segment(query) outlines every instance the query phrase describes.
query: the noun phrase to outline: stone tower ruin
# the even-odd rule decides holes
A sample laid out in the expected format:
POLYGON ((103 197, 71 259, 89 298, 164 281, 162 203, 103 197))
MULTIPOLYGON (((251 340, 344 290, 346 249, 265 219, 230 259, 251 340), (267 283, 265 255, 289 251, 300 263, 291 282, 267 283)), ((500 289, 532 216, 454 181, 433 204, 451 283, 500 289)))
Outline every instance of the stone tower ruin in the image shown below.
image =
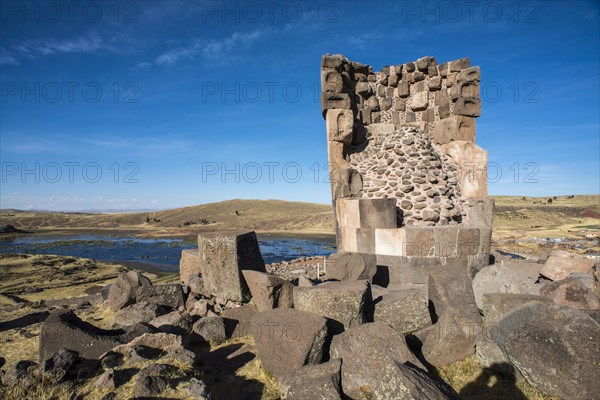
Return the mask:
POLYGON ((487 197, 487 152, 475 144, 475 118, 480 115, 480 67, 471 67, 468 57, 439 65, 433 57, 422 57, 415 62, 383 67, 380 72, 374 72, 371 66, 349 60, 341 55, 324 55, 321 64, 321 105, 326 124, 332 199, 335 212, 338 251, 377 255, 377 266, 387 266, 390 280, 399 283, 419 283, 419 272, 412 269, 415 265, 430 266, 451 263, 467 264, 471 275, 489 263, 493 201, 487 197))

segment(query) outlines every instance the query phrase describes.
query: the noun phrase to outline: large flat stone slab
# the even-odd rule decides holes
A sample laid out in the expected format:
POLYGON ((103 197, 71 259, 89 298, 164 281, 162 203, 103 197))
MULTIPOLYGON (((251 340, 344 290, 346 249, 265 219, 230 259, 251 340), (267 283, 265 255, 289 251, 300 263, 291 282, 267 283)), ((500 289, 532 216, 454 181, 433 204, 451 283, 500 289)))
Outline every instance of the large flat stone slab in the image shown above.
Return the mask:
POLYGON ((279 378, 283 378, 304 365, 311 365, 320 363, 323 355, 323 348, 327 334, 327 322, 325 318, 315 314, 294 309, 275 309, 256 314, 252 319, 251 328, 257 351, 265 369, 279 378))
POLYGON ((205 296, 214 296, 224 302, 228 300, 243 302, 250 294, 247 285, 242 276, 241 270, 252 270, 265 272, 265 265, 259 247, 256 234, 252 232, 227 233, 203 233, 198 236, 199 251, 205 296))

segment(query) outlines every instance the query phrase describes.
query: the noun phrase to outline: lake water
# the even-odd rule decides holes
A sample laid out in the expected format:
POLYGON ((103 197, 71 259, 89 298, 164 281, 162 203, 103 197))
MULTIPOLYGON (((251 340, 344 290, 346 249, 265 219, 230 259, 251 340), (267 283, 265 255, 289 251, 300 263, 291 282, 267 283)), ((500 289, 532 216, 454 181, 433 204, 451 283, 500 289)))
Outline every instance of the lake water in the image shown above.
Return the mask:
MULTIPOLYGON (((111 262, 117 262, 136 265, 137 264, 165 271, 177 271, 181 252, 184 249, 196 248, 197 244, 192 240, 188 240, 181 238, 163 238, 151 239, 131 237, 119 237, 95 235, 55 236, 37 236, 33 235, 0 241, 0 253, 49 254, 90 258, 111 262)), ((312 238, 268 237, 259 237, 259 244, 261 252, 266 263, 288 261, 303 256, 326 256, 335 251, 335 243, 333 239, 316 237, 312 238)))

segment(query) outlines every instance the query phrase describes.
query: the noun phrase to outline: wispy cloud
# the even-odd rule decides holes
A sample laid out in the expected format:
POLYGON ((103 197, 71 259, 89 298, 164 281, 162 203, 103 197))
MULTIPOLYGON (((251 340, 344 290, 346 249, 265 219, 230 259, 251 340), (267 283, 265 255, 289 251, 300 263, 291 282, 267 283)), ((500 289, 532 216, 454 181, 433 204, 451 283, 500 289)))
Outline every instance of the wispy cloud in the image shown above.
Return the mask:
POLYGON ((269 29, 260 29, 250 32, 235 32, 225 38, 219 39, 193 39, 186 46, 182 46, 168 50, 155 58, 152 63, 146 62, 137 63, 137 68, 146 68, 153 63, 160 66, 173 65, 183 60, 192 60, 199 56, 212 63, 223 63, 231 60, 235 57, 233 53, 237 50, 254 42, 268 33, 269 29))
POLYGON ((92 30, 74 38, 60 39, 53 38, 18 41, 14 41, 10 44, 9 49, 4 47, 0 48, 0 64, 6 64, 19 65, 23 59, 32 60, 44 57, 61 54, 86 54, 109 53, 121 54, 130 51, 135 43, 131 43, 131 39, 124 35, 115 35, 103 36, 99 32, 92 30))
POLYGON ((4 47, 0 47, 0 64, 15 65, 19 65, 20 63, 17 59, 14 53, 13 53, 9 51, 4 47))

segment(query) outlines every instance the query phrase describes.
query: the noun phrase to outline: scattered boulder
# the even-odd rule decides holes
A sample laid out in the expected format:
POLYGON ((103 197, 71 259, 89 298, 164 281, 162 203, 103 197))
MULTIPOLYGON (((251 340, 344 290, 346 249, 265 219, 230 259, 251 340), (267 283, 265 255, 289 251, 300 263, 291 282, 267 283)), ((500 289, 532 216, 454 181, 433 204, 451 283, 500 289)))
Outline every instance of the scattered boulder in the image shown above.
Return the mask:
POLYGON ((177 390, 185 392, 191 398, 198 400, 210 400, 211 396, 206 384, 202 381, 196 378, 191 377, 186 381, 182 382, 177 386, 177 390))
POLYGON ((336 400, 342 400, 343 396, 341 388, 341 360, 337 359, 325 363, 314 365, 305 365, 284 378, 280 384, 284 399, 289 400, 321 399, 336 400))
POLYGON ((561 305, 553 304, 543 304, 535 315, 522 326, 514 330, 506 339, 506 351, 511 361, 518 369, 528 382, 546 394, 571 399, 586 399, 595 398, 600 392, 599 368, 600 362, 600 325, 585 312, 561 305))
MULTIPOLYGON (((467 326, 476 326, 481 323, 481 319, 473 291, 472 282, 465 266, 458 264, 452 264, 432 269, 429 273, 429 289, 428 291, 430 303, 435 318, 434 322, 442 318, 447 308, 451 307, 455 311, 460 311, 461 319, 470 321, 467 326)), ((439 331, 444 328, 434 325, 431 329, 424 328, 427 334, 436 331, 439 338, 447 334, 439 331)), ((451 321, 455 317, 448 316, 451 321)), ((456 326, 454 323, 449 326, 456 326)))
POLYGON ((121 309, 115 314, 112 320, 112 324, 113 328, 119 328, 142 323, 147 323, 166 312, 162 307, 152 303, 140 302, 121 309))
POLYGON ((110 287, 106 301, 107 306, 115 310, 119 310, 136 302, 138 298, 149 296, 152 292, 153 288, 151 281, 139 272, 133 271, 129 271, 127 272, 122 272, 110 287))
POLYGON ((150 321, 149 325, 156 327, 161 332, 177 334, 182 335, 188 334, 191 330, 192 324, 189 318, 185 315, 178 311, 173 311, 173 312, 157 317, 150 321))
POLYGON ((256 314, 252 319, 251 328, 257 351, 265 369, 280 379, 304 365, 318 364, 322 359, 324 346, 327 334, 326 319, 318 315, 295 309, 287 309, 279 308, 256 314))
POLYGON ((340 332, 348 328, 362 324, 367 322, 366 307, 372 302, 370 286, 368 281, 349 281, 345 282, 328 282, 312 287, 294 287, 294 307, 299 310, 310 312, 323 316, 333 321, 332 327, 334 332, 340 332))
POLYGON ((541 269, 540 274, 547 278, 555 281, 567 278, 572 273, 576 272, 587 273, 591 273, 591 270, 594 265, 594 259, 560 250, 553 250, 549 257, 541 269))
POLYGON ((21 383, 29 383, 33 382, 33 376, 32 372, 38 366, 35 362, 28 360, 21 360, 14 364, 9 367, 2 376, 2 384, 5 386, 13 386, 17 385, 21 383))
POLYGON ((252 296, 252 301, 256 306, 259 312, 277 308, 293 308, 293 285, 288 281, 279 277, 262 272, 250 270, 243 270, 242 273, 252 296))
POLYGON ((573 273, 566 278, 545 284, 540 290, 540 294, 549 298, 556 303, 583 310, 600 310, 600 300, 593 291, 594 287, 594 281, 591 275, 579 273, 573 273))
POLYGON ((202 341, 206 343, 219 344, 226 340, 226 336, 225 325, 222 317, 216 316, 211 316, 202 318, 194 323, 192 330, 200 339, 202 341))
POLYGON ((534 282, 538 280, 542 266, 543 265, 537 262, 527 261, 516 261, 504 260, 500 263, 505 267, 509 269, 514 273, 522 277, 527 280, 534 281, 534 282))
POLYGON ((177 360, 184 363, 193 364, 195 357, 194 353, 184 348, 182 344, 182 336, 164 333, 147 333, 136 338, 126 344, 116 346, 103 356, 103 358, 110 354, 120 353, 131 361, 143 361, 149 359, 158 359, 165 358, 177 360), (137 357, 140 351, 146 353, 141 357, 137 357))
POLYGON ((41 330, 39 355, 42 362, 63 348, 77 352, 80 358, 89 359, 98 359, 103 354, 114 347, 127 342, 150 331, 150 328, 143 325, 135 325, 123 330, 103 330, 82 320, 70 310, 56 310, 50 314, 43 324, 41 330))
POLYGON ((194 276, 190 277, 187 283, 187 287, 189 288, 189 293, 192 294, 200 294, 204 292, 204 290, 203 281, 201 276, 194 276))
MULTIPOLYGON (((529 321, 539 310, 544 302, 534 300, 516 306, 494 319, 487 319, 482 330, 478 336, 476 342, 476 347, 475 358, 485 367, 489 368, 513 379, 520 380, 523 378, 518 370, 513 366, 506 352, 505 346, 507 337, 515 330, 519 328, 529 321)), ((505 294, 505 296, 520 296, 516 295, 505 294)), ((548 302, 548 300, 542 297, 544 301, 548 302)))
POLYGON ((329 257, 327 265, 327 278, 341 281, 372 280, 377 271, 377 264, 376 255, 370 254, 343 252, 336 252, 329 257))
POLYGON ((146 296, 142 297, 136 301, 143 301, 172 309, 177 309, 180 307, 185 305, 184 297, 182 287, 180 284, 166 284, 162 285, 156 285, 150 293, 146 296))
POLYGON ((497 321, 501 317, 514 309, 519 307, 531 301, 546 302, 550 302, 551 300, 544 296, 524 294, 502 293, 485 293, 482 298, 482 308, 485 324, 490 325, 497 321))
POLYGON ((535 295, 539 295, 540 285, 536 285, 534 280, 528 279, 515 273, 510 269, 502 265, 493 264, 484 268, 474 276, 472 285, 476 303, 479 309, 483 309, 483 303, 482 298, 485 293, 514 293, 535 295))
POLYGON ((314 282, 309 278, 303 275, 300 275, 298 278, 298 285, 296 286, 303 287, 310 287, 315 286, 314 282))
MULTIPOLYGON (((180 280, 181 284, 187 286, 191 288, 193 287, 192 282, 193 278, 200 277, 201 271, 200 258, 200 254, 198 248, 192 249, 186 249, 182 250, 180 259, 179 268, 180 280)), ((196 292, 192 289, 192 293, 202 293, 202 289, 200 292, 196 292)))
POLYGON ((228 300, 242 302, 248 297, 249 291, 241 274, 241 270, 253 270, 265 272, 265 265, 259 247, 255 232, 219 234, 213 233, 203 233, 198 236, 201 274, 203 278, 204 296, 216 296, 223 304, 228 300))
POLYGON ((142 369, 137 375, 137 379, 134 388, 134 393, 136 398, 158 397, 167 387, 168 382, 163 376, 168 372, 168 368, 166 365, 158 364, 154 364, 142 369))
POLYGON ((462 359, 467 356, 473 354, 475 347, 475 341, 481 329, 480 321, 473 321, 470 315, 462 310, 458 309, 453 306, 449 306, 444 311, 440 318, 428 334, 423 343, 422 350, 423 355, 428 362, 436 367, 446 365, 462 359))
POLYGON ((95 382, 95 386, 101 389, 113 389, 116 387, 115 380, 115 373, 113 368, 107 368, 100 376, 95 382))
POLYGON ((404 336, 398 333, 384 323, 375 322, 352 328, 333 338, 330 350, 331 359, 342 359, 341 378, 343 394, 352 399, 445 399, 453 398, 450 393, 431 378, 422 370, 423 366, 407 347, 404 336))
POLYGON ((223 319, 225 326, 226 338, 237 338, 251 335, 251 327, 252 319, 258 312, 255 305, 251 304, 225 310, 221 315, 223 319))
POLYGON ((379 321, 385 323, 398 332, 404 334, 411 333, 430 325, 432 323, 429 311, 427 293, 423 290, 416 289, 400 290, 389 290, 377 287, 377 290, 373 289, 373 302, 374 306, 373 319, 375 322, 379 321))
POLYGON ((42 373, 47 380, 53 383, 57 383, 65 379, 78 358, 77 352, 71 351, 64 348, 58 351, 45 361, 42 369, 42 373))

